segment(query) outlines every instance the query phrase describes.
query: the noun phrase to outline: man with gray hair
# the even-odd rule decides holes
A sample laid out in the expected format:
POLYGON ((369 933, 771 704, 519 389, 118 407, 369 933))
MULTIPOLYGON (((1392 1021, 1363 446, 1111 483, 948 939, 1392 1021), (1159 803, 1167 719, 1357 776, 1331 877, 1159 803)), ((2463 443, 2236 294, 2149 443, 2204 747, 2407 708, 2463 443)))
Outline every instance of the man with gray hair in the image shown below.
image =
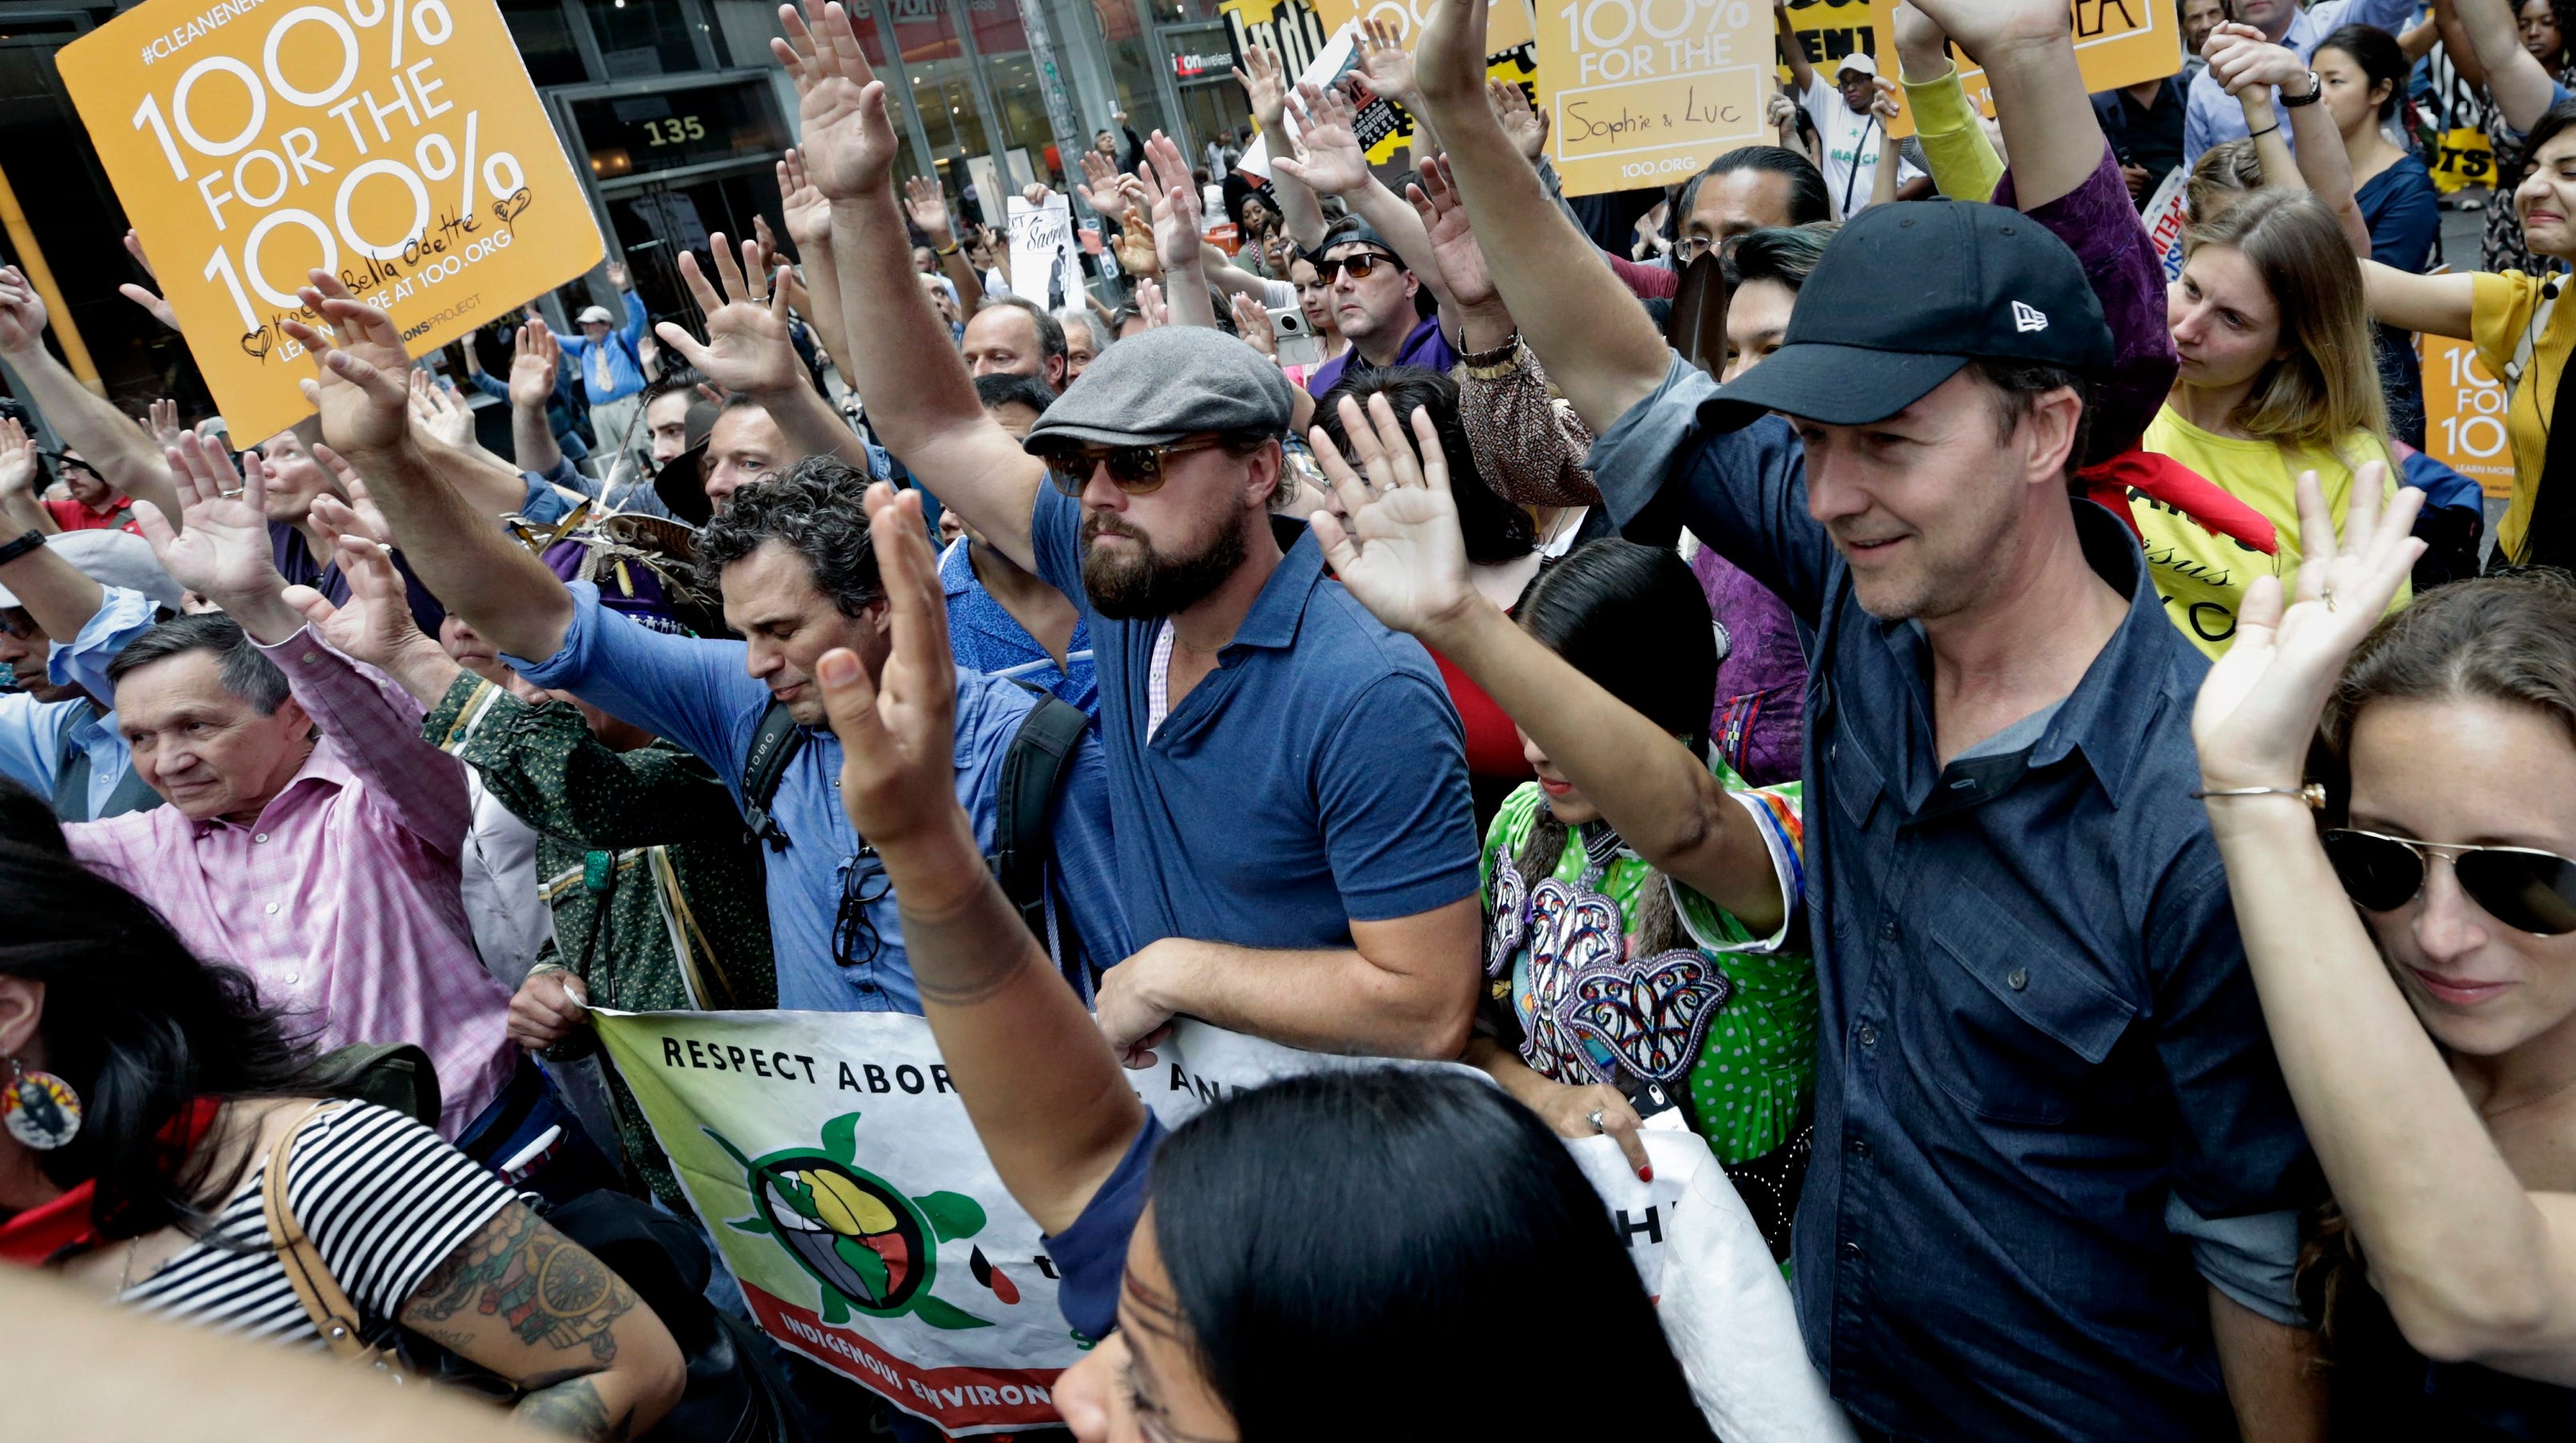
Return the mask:
POLYGON ((11 665, 16 689, 0 693, 0 772, 50 799, 59 819, 74 823, 160 806, 160 797, 136 773, 113 711, 107 669, 125 648, 182 607, 183 593, 138 535, 94 529, 38 538, 33 531, 0 546, 0 661, 11 665))
POLYGON ((1035 303, 1017 296, 988 297, 967 322, 960 345, 971 375, 978 377, 993 374, 1015 374, 1036 378, 1057 392, 1068 382, 1067 336, 1057 317, 1035 303))
POLYGON ((1064 330, 1066 338, 1065 385, 1079 378, 1113 339, 1103 321, 1086 306, 1069 305, 1052 313, 1064 330))

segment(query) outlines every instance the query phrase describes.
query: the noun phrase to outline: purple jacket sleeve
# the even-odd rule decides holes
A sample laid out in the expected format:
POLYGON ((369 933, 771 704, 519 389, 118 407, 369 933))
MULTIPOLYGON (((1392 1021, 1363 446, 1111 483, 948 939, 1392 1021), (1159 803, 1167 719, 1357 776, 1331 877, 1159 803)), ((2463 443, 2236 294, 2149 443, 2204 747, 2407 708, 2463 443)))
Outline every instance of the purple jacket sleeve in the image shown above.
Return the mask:
MULTIPOLYGON (((2029 213, 2074 251, 2095 291, 2114 340, 2114 367, 2098 393, 2086 461, 2097 462, 2133 447, 2168 395, 2179 365, 2165 319, 2165 286, 2146 230, 2139 218, 2107 142, 2095 173, 2073 191, 2029 213)), ((2007 173, 1996 190, 1994 204, 2015 207, 2014 177, 2007 173)))

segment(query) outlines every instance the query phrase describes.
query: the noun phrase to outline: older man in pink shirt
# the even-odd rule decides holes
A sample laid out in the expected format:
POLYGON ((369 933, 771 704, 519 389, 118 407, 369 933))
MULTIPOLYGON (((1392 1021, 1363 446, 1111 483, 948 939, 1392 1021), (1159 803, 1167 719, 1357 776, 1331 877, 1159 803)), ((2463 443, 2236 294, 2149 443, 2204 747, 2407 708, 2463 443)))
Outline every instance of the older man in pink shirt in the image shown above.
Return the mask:
POLYGON ((459 858, 470 816, 463 766, 420 739, 421 707, 398 688, 347 659, 330 644, 373 626, 408 625, 402 597, 356 597, 336 612, 308 589, 290 589, 274 569, 258 495, 264 476, 255 458, 246 479, 187 437, 172 456, 187 527, 180 535, 146 502, 137 519, 174 578, 223 606, 224 614, 180 617, 133 641, 109 671, 136 771, 170 806, 66 829, 76 856, 157 907, 199 956, 245 968, 264 1002, 317 1029, 319 1046, 412 1041, 435 1061, 442 1093, 441 1134, 459 1140, 504 1091, 517 1062, 506 1036, 507 994, 480 965, 459 892, 459 858))

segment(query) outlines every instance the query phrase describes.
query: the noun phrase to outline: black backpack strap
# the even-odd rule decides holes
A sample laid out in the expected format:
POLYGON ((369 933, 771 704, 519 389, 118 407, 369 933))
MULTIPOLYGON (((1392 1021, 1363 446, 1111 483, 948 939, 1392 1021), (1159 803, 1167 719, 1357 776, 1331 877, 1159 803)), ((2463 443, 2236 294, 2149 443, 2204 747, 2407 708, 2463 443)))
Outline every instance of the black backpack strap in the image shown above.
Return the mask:
POLYGON ((806 734, 798 727, 787 705, 773 701, 763 716, 744 762, 742 810, 752 838, 766 843, 772 851, 784 851, 791 840, 770 813, 785 770, 806 741, 806 734))
POLYGON ((1045 871, 1052 854, 1051 809, 1056 792, 1089 723, 1085 712, 1051 695, 1043 695, 1022 722, 1005 755, 999 779, 992 870, 1023 919, 1040 938, 1047 938, 1045 871))

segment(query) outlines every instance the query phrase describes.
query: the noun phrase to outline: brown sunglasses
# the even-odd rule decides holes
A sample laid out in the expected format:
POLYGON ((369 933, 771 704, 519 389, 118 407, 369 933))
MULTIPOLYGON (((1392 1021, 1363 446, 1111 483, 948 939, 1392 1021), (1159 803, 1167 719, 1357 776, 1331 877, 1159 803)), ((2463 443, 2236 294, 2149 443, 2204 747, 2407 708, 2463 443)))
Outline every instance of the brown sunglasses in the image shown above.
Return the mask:
POLYGON ((1224 446, 1224 437, 1208 437, 1143 446, 1122 447, 1105 450, 1066 450, 1049 455, 1045 463, 1049 480, 1066 496, 1079 499, 1097 467, 1106 465, 1112 483, 1125 495, 1148 495, 1160 489, 1165 482, 1164 458, 1224 446))

